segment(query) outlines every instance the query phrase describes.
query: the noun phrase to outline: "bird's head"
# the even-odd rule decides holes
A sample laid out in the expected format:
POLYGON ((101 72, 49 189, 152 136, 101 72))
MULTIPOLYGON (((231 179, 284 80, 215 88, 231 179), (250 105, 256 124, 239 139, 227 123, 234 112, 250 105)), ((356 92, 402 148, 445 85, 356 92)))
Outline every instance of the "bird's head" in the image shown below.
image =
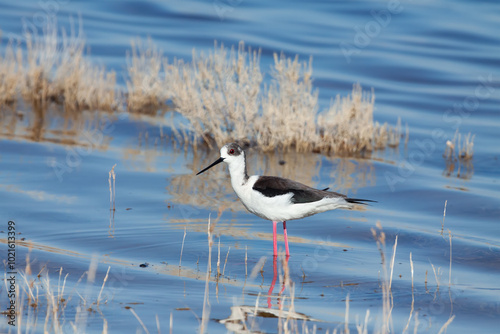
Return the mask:
POLYGON ((221 148, 220 153, 220 158, 207 167, 196 174, 197 175, 202 173, 216 165, 222 162, 224 162, 230 165, 234 163, 244 163, 245 159, 245 155, 244 151, 237 143, 233 142, 225 145, 221 148))

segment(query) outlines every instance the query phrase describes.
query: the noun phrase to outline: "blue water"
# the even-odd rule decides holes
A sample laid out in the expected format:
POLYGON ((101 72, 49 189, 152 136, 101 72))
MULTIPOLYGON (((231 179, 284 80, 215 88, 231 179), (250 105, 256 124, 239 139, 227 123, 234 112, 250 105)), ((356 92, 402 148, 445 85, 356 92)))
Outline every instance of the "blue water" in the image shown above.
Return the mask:
MULTIPOLYGON (((380 255, 370 230, 379 220, 386 234, 388 259, 397 234, 398 241, 393 278, 393 324, 395 332, 403 332, 411 311, 412 285, 409 256, 413 254, 415 302, 409 332, 415 327, 415 315, 418 311, 418 332, 437 333, 451 315, 455 316, 448 328, 449 333, 497 332, 500 316, 498 275, 500 268, 499 113, 500 91, 500 6, 497 2, 447 1, 398 1, 316 2, 185 1, 181 2, 139 1, 50 1, 0 2, 1 52, 10 38, 21 37, 26 30, 41 30, 47 20, 57 19, 58 26, 70 30, 81 18, 91 61, 116 72, 119 85, 125 88, 127 54, 132 39, 151 37, 168 58, 191 59, 192 50, 209 52, 216 41, 230 47, 243 40, 246 46, 262 50, 261 69, 267 72, 277 51, 307 61, 313 57, 314 86, 319 89, 320 109, 326 109, 336 95, 346 96, 356 82, 375 93, 375 120, 395 124, 399 116, 410 132, 409 144, 379 152, 366 160, 291 154, 261 156, 250 151, 250 172, 283 175, 319 187, 327 187, 379 202, 363 211, 335 211, 288 223, 292 255, 289 264, 294 285, 295 310, 320 321, 307 323, 323 328, 317 332, 344 328, 346 295, 350 295, 350 330, 355 331, 356 316, 362 319, 370 308, 370 331, 380 327, 382 300, 380 255), (473 159, 468 169, 457 165, 448 176, 442 154, 457 129, 463 134, 475 134, 473 159), (448 203, 443 226, 444 201, 448 203), (450 232, 452 236, 450 280, 450 232)), ((0 144, 0 229, 5 233, 8 219, 15 221, 27 244, 18 244, 17 263, 22 269, 31 244, 30 258, 37 272, 46 263, 53 285, 61 266, 68 275, 68 287, 86 288, 78 279, 88 269, 93 255, 99 259, 95 283, 88 292, 89 303, 95 302, 109 265, 111 274, 104 292, 107 302, 87 314, 86 332, 101 332, 106 318, 109 333, 144 331, 128 307, 133 308, 150 332, 156 332, 156 314, 163 332, 168 332, 172 314, 174 332, 196 332, 202 315, 208 254, 207 221, 216 222, 211 268, 216 268, 217 246, 220 236, 222 264, 229 250, 224 278, 218 283, 209 282, 209 333, 216 333, 228 330, 218 320, 228 318, 234 305, 267 307, 266 295, 273 277, 271 224, 244 211, 232 191, 224 166, 196 178, 193 174, 217 158, 217 150, 196 152, 174 147, 168 139, 167 116, 147 117, 83 113, 75 123, 82 124, 96 118, 109 118, 110 128, 94 130, 104 138, 89 149, 83 150, 89 139, 80 133, 64 137, 55 130, 64 118, 56 113, 48 115, 45 137, 35 137, 35 121, 29 106, 20 106, 18 111, 26 116, 13 126, 6 110, 2 110, 0 144), (108 172, 116 164, 116 213, 110 215, 108 172), (245 252, 248 274, 264 255, 267 259, 262 274, 245 279, 245 252), (54 170, 53 161, 68 166, 65 170, 54 170), (185 228, 186 232, 180 271, 179 262, 185 228)), ((65 332, 73 332, 69 326, 81 300, 75 292, 66 312, 65 332)), ((263 332, 278 332, 277 318, 256 317, 256 323, 263 332)), ((279 282, 274 289, 272 305, 277 308, 279 282)), ((30 332, 43 332, 43 317, 30 332)), ((4 310, 6 299, 3 284, 0 293, 4 310)), ((1 323, 2 332, 18 330, 1 323)))

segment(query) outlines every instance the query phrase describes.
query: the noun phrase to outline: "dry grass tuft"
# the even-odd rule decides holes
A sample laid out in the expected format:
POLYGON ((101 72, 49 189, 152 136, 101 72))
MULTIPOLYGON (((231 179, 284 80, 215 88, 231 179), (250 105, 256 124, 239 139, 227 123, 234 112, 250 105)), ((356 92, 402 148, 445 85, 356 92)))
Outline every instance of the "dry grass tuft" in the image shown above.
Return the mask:
MULTIPOLYGON (((10 41, 6 48, 4 56, 0 58, 0 108, 6 105, 14 104, 18 97, 18 90, 22 76, 22 67, 19 60, 21 54, 19 50, 16 51, 13 46, 13 42, 10 41)), ((1 31, 0 33, 0 42, 1 40, 1 31)))
POLYGON ((335 153, 339 155, 350 156, 361 153, 384 149, 388 146, 393 147, 399 146, 401 135, 401 124, 399 118, 397 125, 393 127, 385 123, 381 125, 377 122, 374 123, 373 112, 375 100, 375 96, 373 92, 363 92, 360 84, 354 84, 351 95, 344 97, 337 96, 335 101, 330 107, 328 111, 318 117, 318 121, 321 136, 316 144, 319 150, 323 153, 335 153))
POLYGON ((262 79, 262 74, 259 67, 260 59, 260 53, 252 50, 245 51, 244 44, 240 43, 237 52, 232 47, 230 51, 222 45, 218 47, 216 43, 214 49, 206 55, 202 53, 198 55, 193 51, 193 63, 187 64, 180 60, 176 60, 171 64, 165 65, 166 79, 166 90, 171 92, 169 98, 176 110, 184 116, 189 122, 194 144, 200 139, 211 146, 214 142, 219 147, 231 140, 238 138, 250 139, 255 137, 255 123, 258 117, 259 105, 259 97, 262 79))
POLYGON ((77 32, 66 33, 62 28, 59 34, 55 25, 48 25, 41 35, 25 34, 23 42, 16 45, 10 40, 0 61, 0 106, 13 103, 21 97, 39 110, 46 110, 54 103, 63 105, 66 112, 93 110, 114 111, 123 107, 133 113, 154 114, 168 107, 184 116, 183 125, 171 125, 179 140, 195 146, 200 143, 219 147, 231 141, 244 139, 259 147, 262 151, 289 150, 348 156, 369 154, 371 151, 399 145, 401 136, 401 122, 394 126, 374 122, 373 114, 375 97, 373 92, 363 92, 359 84, 354 85, 352 93, 344 97, 337 96, 328 109, 321 111, 318 102, 318 90, 313 87, 312 72, 312 59, 306 62, 276 54, 269 73, 271 78, 268 84, 262 83, 265 73, 260 70, 260 52, 246 47, 243 42, 229 49, 216 43, 213 50, 206 53, 193 52, 192 62, 175 59, 170 63, 150 38, 146 43, 139 40, 132 41, 131 52, 127 54, 127 67, 126 92, 117 91, 115 73, 93 64, 86 57, 81 21, 77 32), (179 132, 181 126, 186 128, 179 132))
POLYGON ((246 48, 241 41, 237 49, 217 45, 207 54, 193 51, 192 62, 188 63, 175 59, 171 64, 166 59, 162 61, 161 52, 149 39, 147 43, 134 42, 129 60, 128 103, 129 110, 137 112, 149 112, 168 103, 188 121, 189 131, 180 136, 182 140, 196 145, 200 140, 211 147, 219 147, 231 141, 242 139, 249 141, 264 151, 272 151, 278 149, 302 152, 312 151, 316 152, 351 156, 399 145, 401 136, 401 122, 394 126, 374 122, 373 111, 375 98, 373 92, 363 92, 359 84, 354 85, 352 93, 345 97, 336 96, 329 109, 319 113, 318 91, 314 89, 312 79, 312 59, 307 62, 300 62, 298 58, 288 58, 284 55, 274 54, 274 63, 270 70, 271 81, 269 85, 262 84, 264 74, 260 68, 260 52, 246 48))
POLYGON ((272 80, 268 90, 263 92, 261 102, 262 116, 255 125, 256 141, 264 151, 271 151, 277 148, 288 149, 295 147, 297 151, 310 151, 314 149, 318 140, 318 127, 316 123, 316 117, 318 110, 318 92, 313 90, 312 81, 312 57, 308 63, 300 63, 297 56, 294 60, 274 54, 274 65, 271 70, 272 80))
POLYGON ((131 54, 127 54, 127 68, 129 78, 126 83, 128 94, 127 105, 129 112, 155 113, 159 109, 166 99, 167 95, 163 90, 163 80, 160 76, 163 62, 162 53, 152 41, 153 40, 149 39, 145 45, 141 40, 132 41, 131 46, 131 54))
POLYGON ((40 36, 25 32, 24 41, 17 41, 16 46, 11 40, 7 46, 4 57, 0 57, 0 103, 12 103, 17 99, 19 94, 27 101, 32 102, 34 106, 46 110, 52 102, 63 105, 67 112, 73 112, 85 110, 99 110, 112 111, 117 109, 117 101, 115 72, 106 72, 105 68, 91 64, 84 53, 85 43, 81 22, 77 34, 72 30, 69 36, 63 28, 59 37, 56 25, 48 25, 40 36))
POLYGON ((25 270, 20 269, 19 273, 21 280, 16 286, 16 305, 18 305, 16 324, 19 333, 24 332, 28 333, 37 332, 43 328, 43 333, 84 333, 87 325, 87 314, 88 310, 97 311, 103 318, 103 334, 107 333, 107 322, 99 308, 99 304, 107 301, 102 301, 101 296, 110 271, 109 267, 96 300, 87 293, 83 296, 79 293, 81 281, 87 276, 88 284, 92 284, 95 277, 95 271, 96 267, 91 264, 88 271, 83 274, 72 287, 71 291, 67 292, 67 284, 68 272, 64 276, 62 267, 58 270, 59 276, 57 280, 51 281, 49 270, 44 265, 38 273, 32 273, 29 255, 27 255, 25 270), (76 293, 81 298, 75 302, 71 302, 76 293), (74 314, 74 319, 69 318, 68 313, 74 314))
POLYGON ((449 140, 446 142, 446 146, 444 156, 447 160, 455 160, 466 161, 472 159, 473 155, 473 152, 475 135, 471 135, 470 131, 466 136, 462 136, 457 130, 452 141, 449 140))
POLYGON ((230 52, 222 46, 207 55, 193 53, 193 64, 185 64, 180 60, 165 68, 171 102, 176 110, 187 118, 194 134, 193 143, 200 139, 210 146, 214 144, 219 147, 233 140, 244 139, 256 144, 263 151, 272 151, 278 149, 302 152, 312 151, 326 154, 357 155, 390 146, 395 147, 399 145, 401 134, 401 123, 394 127, 387 124, 381 125, 373 121, 374 94, 363 92, 359 84, 354 85, 351 95, 342 98, 338 96, 328 110, 319 113, 318 93, 312 86, 312 58, 308 63, 299 61, 297 56, 293 60, 282 55, 274 54, 274 64, 271 69, 271 82, 269 86, 262 85, 263 74, 259 67, 259 53, 250 49, 246 52, 244 46, 241 42, 236 53, 232 48, 230 52))
POLYGON ((454 175, 455 167, 458 164, 457 173, 457 177, 468 179, 473 175, 473 165, 472 160, 473 156, 475 135, 473 135, 469 132, 465 137, 456 130, 453 140, 448 140, 446 143, 446 147, 443 156, 446 162, 446 167, 444 172, 446 176, 454 175), (466 170, 462 173, 462 166, 466 170))

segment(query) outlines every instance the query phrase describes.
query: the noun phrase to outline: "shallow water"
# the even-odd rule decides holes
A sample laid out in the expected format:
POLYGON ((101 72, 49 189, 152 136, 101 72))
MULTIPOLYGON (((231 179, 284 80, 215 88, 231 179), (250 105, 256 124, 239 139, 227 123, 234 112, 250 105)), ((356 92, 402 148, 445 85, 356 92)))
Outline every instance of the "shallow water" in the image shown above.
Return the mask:
MULTIPOLYGON (((398 117, 410 128, 409 144, 375 153, 368 159, 329 158, 314 154, 261 155, 249 151, 250 172, 281 175, 318 187, 326 187, 379 202, 361 211, 335 211, 288 223, 291 253, 288 264, 294 288, 283 291, 286 296, 294 295, 294 310, 313 319, 305 323, 321 332, 344 329, 347 295, 351 331, 370 309, 369 329, 381 328, 382 318, 381 257, 371 231, 379 220, 386 235, 386 263, 391 258, 393 241, 398 237, 392 284, 394 332, 403 332, 410 316, 409 331, 437 333, 451 316, 455 316, 448 328, 449 333, 496 332, 500 321, 500 269, 499 105, 500 100, 499 69, 498 3, 492 2, 401 2, 388 17, 389 2, 324 3, 223 1, 170 3, 129 1, 123 2, 53 1, 48 8, 42 2, 26 1, 21 4, 2 3, 0 18, 4 49, 7 39, 21 35, 24 27, 41 29, 46 18, 57 17, 59 26, 70 27, 69 15, 81 15, 92 60, 116 71, 120 85, 124 85, 126 56, 132 38, 151 36, 167 56, 190 60, 192 49, 210 51, 215 39, 228 47, 242 40, 254 49, 262 48, 262 69, 268 69, 275 51, 306 60, 313 56, 315 85, 324 108, 336 94, 347 95, 356 81, 376 92, 376 121, 395 123, 398 117), (475 134, 473 160, 467 165, 448 166, 442 155, 457 129, 463 134, 475 134), (413 260, 413 289, 409 256, 413 260), (356 33, 367 28, 370 36, 356 33)), ((83 324, 87 332, 101 332, 105 322, 109 332, 144 331, 133 310, 151 333, 157 331, 156 315, 163 332, 168 332, 172 318, 173 332, 193 332, 199 329, 204 306, 209 304, 208 333, 238 330, 220 322, 241 306, 277 309, 283 301, 279 276, 270 301, 266 296, 273 280, 271 224, 244 211, 232 191, 225 166, 216 168, 196 178, 193 174, 217 158, 217 151, 184 149, 171 143, 168 116, 144 116, 85 112, 71 117, 69 124, 58 110, 41 116, 23 104, 14 116, 11 110, 2 110, 0 140, 2 232, 7 232, 7 220, 15 220, 18 237, 16 265, 24 269, 28 252, 34 275, 46 264, 53 289, 57 289, 60 267, 67 276, 65 299, 72 295, 61 321, 65 332, 70 332, 79 307, 92 308, 83 324), (116 163, 116 212, 110 212, 108 173, 116 163), (209 216, 213 227, 212 273, 206 286, 208 256, 207 227, 209 216), (95 283, 79 280, 95 258, 98 262, 95 283), (219 240, 222 277, 215 281, 219 240), (95 303, 109 266, 109 274, 98 307, 95 303)), ((279 332, 278 319, 267 313, 246 319, 246 324, 264 332, 279 332)), ((44 315, 35 324, 22 322, 34 332, 43 332, 44 315)), ((1 331, 17 331, 2 320, 1 331)), ((8 300, 2 283, 2 310, 8 300)), ((284 268, 278 260, 278 274, 284 268)))

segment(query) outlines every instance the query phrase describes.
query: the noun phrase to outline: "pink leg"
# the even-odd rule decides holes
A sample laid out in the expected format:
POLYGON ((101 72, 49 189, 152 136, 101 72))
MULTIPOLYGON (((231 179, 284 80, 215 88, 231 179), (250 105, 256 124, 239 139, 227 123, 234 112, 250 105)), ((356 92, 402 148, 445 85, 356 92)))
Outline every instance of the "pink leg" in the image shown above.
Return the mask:
POLYGON ((278 253, 277 255, 277 221, 273 221, 273 256, 276 257, 277 257, 278 253))
POLYGON ((272 307, 271 298, 275 285, 277 278, 277 258, 275 255, 273 258, 273 279, 270 287, 268 291, 268 308, 270 308, 272 307))
POLYGON ((286 225, 286 221, 284 221, 283 224, 284 233, 284 237, 286 252, 286 258, 288 259, 289 255, 290 256, 289 252, 289 248, 287 234, 286 225))

